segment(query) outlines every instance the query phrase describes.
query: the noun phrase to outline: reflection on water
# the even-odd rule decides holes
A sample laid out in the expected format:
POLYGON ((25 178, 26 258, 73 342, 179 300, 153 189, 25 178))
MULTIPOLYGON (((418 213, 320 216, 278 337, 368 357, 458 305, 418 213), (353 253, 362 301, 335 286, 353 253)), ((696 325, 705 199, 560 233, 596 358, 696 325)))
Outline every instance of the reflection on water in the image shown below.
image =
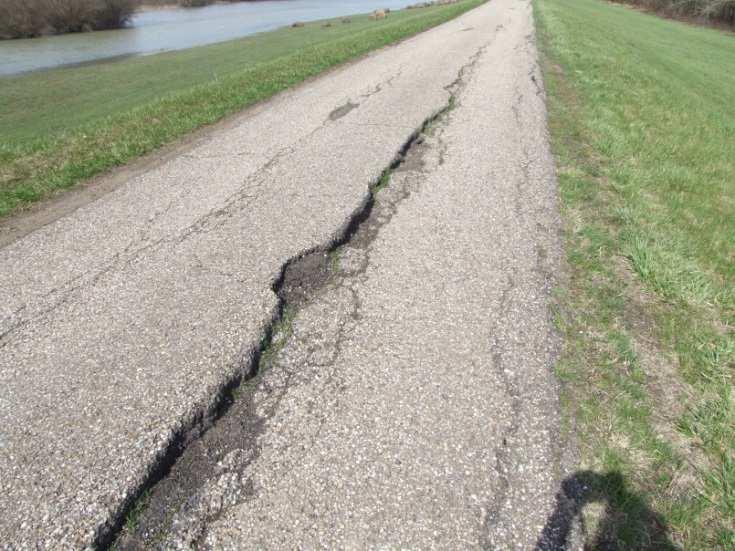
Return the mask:
POLYGON ((80 33, 30 39, 0 41, 0 76, 102 59, 180 49, 223 41, 277 28, 299 21, 308 21, 371 11, 378 8, 400 9, 417 0, 404 0, 267 0, 260 2, 245 2, 230 4, 216 4, 201 8, 182 9, 178 8, 154 10, 135 14, 128 29, 80 33))

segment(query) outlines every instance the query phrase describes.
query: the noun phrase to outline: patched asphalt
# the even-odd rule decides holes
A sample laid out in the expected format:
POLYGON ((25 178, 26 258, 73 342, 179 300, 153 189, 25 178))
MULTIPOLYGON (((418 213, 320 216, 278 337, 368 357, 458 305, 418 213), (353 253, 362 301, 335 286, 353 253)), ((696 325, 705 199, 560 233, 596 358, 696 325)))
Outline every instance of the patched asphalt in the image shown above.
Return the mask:
POLYGON ((0 250, 0 541, 12 547, 85 547, 103 539, 175 441, 186 449, 198 418, 216 406, 222 390, 251 366, 266 330, 279 315, 279 300, 272 288, 288 262, 313 249, 325 250, 349 238, 328 260, 334 272, 304 292, 283 347, 246 392, 247 407, 240 408, 242 440, 221 444, 212 428, 215 465, 164 517, 165 546, 231 547, 534 547, 551 512, 560 474, 557 389, 552 370, 557 344, 550 317, 550 292, 561 258, 553 161, 548 149, 542 81, 536 61, 531 4, 524 0, 496 0, 439 27, 292 90, 203 136, 180 154, 134 176, 112 192, 0 250), (369 190, 421 126, 442 111, 420 140, 414 141, 355 235, 345 233, 367 206, 369 190))

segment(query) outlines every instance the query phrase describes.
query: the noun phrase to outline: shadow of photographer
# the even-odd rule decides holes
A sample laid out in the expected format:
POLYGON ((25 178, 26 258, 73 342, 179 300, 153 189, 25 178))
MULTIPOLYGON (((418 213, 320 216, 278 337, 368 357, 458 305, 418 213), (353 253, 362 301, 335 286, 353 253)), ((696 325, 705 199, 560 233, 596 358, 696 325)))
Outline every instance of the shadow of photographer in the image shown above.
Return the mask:
POLYGON ((584 549, 605 550, 627 549, 664 550, 680 550, 670 539, 668 526, 664 518, 649 508, 641 497, 627 489, 625 481, 619 472, 612 472, 601 474, 590 471, 580 471, 564 479, 556 496, 555 510, 549 518, 536 545, 536 551, 549 551, 569 548, 572 543, 575 521, 581 527, 584 549), (602 503, 606 507, 603 516, 594 535, 585 533, 584 520, 581 515, 584 507, 592 503, 602 503))

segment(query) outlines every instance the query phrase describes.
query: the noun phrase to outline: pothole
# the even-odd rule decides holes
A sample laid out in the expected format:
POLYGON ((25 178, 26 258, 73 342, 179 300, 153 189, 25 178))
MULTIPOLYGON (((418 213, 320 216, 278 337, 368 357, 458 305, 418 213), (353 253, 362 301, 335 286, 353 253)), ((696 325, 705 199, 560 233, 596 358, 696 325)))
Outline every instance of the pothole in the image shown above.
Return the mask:
POLYGON ((312 295, 326 284, 332 273, 332 267, 330 263, 330 255, 327 251, 318 250, 307 254, 287 264, 284 270, 282 281, 279 292, 279 298, 291 307, 297 308, 306 302, 312 295))

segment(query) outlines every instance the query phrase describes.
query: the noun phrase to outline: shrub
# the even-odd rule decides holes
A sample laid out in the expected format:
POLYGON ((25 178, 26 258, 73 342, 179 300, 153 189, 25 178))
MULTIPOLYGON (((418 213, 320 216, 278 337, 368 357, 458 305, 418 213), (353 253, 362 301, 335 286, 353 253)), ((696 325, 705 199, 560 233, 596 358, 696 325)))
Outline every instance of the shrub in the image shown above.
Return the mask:
POLYGON ((95 13, 96 29, 107 29, 118 28, 126 24, 132 15, 137 5, 136 0, 97 0, 95 13))
POLYGON ((638 6, 670 16, 675 17, 693 18, 716 23, 723 23, 731 26, 735 25, 735 0, 616 0, 623 3, 638 6))
POLYGON ((713 19, 719 20, 729 24, 735 26, 735 0, 713 0, 708 2, 704 9, 703 8, 704 15, 713 19))
POLYGON ((2 0, 0 3, 0 39, 14 38, 19 37, 31 37, 38 36, 49 31, 47 21, 42 4, 39 0, 2 0))
POLYGON ((60 33, 116 28, 123 26, 131 17, 137 4, 136 0, 0 0, 0 38, 14 38, 35 37, 43 34, 60 33))
POLYGON ((205 6, 211 4, 213 0, 179 0, 179 4, 183 7, 200 7, 205 6))
POLYGON ((76 32, 86 31, 93 29, 94 5, 96 0, 44 0, 46 17, 50 27, 57 33, 76 32))

